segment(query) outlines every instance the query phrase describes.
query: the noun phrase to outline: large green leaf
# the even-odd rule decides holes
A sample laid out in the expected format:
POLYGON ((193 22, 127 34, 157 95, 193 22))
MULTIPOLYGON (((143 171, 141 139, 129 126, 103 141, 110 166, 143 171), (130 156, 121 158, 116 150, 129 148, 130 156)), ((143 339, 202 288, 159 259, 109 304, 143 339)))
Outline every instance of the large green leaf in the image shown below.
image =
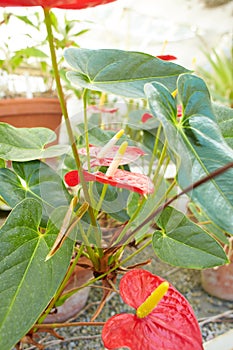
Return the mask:
POLYGON ((156 224, 162 229, 154 232, 152 242, 153 247, 157 256, 162 260, 172 265, 188 268, 202 269, 216 266, 226 264, 228 261, 227 257, 223 249, 219 244, 219 243, 200 227, 192 222, 182 213, 171 207, 165 207, 156 224))
POLYGON ((0 230, 0 340, 0 350, 10 350, 31 328, 50 301, 63 279, 69 265, 73 247, 73 241, 69 239, 66 240, 60 250, 55 254, 53 258, 45 262, 46 255, 48 254, 54 242, 59 230, 54 223, 58 223, 57 219, 62 215, 58 210, 44 233, 40 233, 39 224, 41 220, 42 208, 40 203, 34 199, 26 199, 15 207, 0 230))
POLYGON ((231 108, 215 103, 213 105, 215 115, 219 126, 223 136, 226 141, 231 148, 233 149, 233 108, 231 108))
POLYGON ((46 148, 48 144, 56 139, 56 134, 52 130, 45 128, 16 128, 8 124, 4 123, 0 123, 0 158, 5 160, 18 161, 27 161, 37 159, 45 158, 49 158, 59 156, 68 152, 70 147, 66 145, 57 145, 46 148))
POLYGON ((172 91, 175 89, 177 77, 182 73, 187 72, 187 69, 173 63, 161 60, 148 54, 138 52, 109 49, 94 50, 73 48, 66 49, 64 56, 66 60, 75 71, 68 72, 67 78, 76 85, 93 90, 102 91, 122 96, 134 98, 145 98, 144 87, 145 83, 156 81, 164 84, 172 91))
MULTIPOLYGON (((182 74, 178 80, 178 94, 183 106, 183 118, 177 122, 176 111, 176 102, 167 89, 162 85, 157 83, 149 84, 145 87, 146 92, 148 96, 151 109, 153 113, 162 123, 170 149, 176 158, 178 167, 178 183, 183 188, 206 176, 213 171, 228 163, 233 161, 233 151, 227 144, 222 136, 214 115, 208 91, 206 86, 203 80, 195 76, 188 74, 182 74)), ((233 169, 230 170, 193 190, 189 194, 194 202, 199 205, 211 220, 222 229, 233 234, 233 193, 232 189, 233 169)))
POLYGON ((54 170, 44 163, 39 161, 33 161, 29 162, 13 162, 13 169, 4 168, 0 169, 0 195, 6 202, 12 208, 24 199, 27 198, 34 198, 41 202, 43 206, 43 220, 47 218, 53 210, 55 208, 64 205, 68 205, 71 199, 63 183, 63 181, 60 177, 54 170))

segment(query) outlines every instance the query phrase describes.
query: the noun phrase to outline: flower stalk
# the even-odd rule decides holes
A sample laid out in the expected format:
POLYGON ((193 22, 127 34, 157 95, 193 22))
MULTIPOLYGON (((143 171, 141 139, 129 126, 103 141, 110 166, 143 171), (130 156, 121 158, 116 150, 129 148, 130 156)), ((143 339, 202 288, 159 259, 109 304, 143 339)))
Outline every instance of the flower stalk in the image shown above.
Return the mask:
POLYGON ((80 177, 80 181, 82 185, 83 190, 85 199, 90 205, 88 209, 92 225, 97 227, 96 219, 95 218, 91 203, 91 199, 89 195, 88 189, 83 175, 82 166, 76 145, 74 136, 69 118, 63 91, 60 78, 55 49, 54 44, 54 39, 52 31, 52 27, 50 13, 50 8, 43 8, 44 12, 44 18, 48 36, 48 40, 50 51, 51 59, 57 90, 58 96, 60 103, 65 122, 66 128, 73 154, 80 177))

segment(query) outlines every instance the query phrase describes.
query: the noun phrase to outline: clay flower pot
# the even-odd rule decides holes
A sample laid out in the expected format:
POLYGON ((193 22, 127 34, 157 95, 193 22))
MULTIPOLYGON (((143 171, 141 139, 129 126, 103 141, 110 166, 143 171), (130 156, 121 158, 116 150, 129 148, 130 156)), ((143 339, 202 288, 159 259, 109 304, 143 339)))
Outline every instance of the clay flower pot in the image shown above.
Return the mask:
POLYGON ((53 144, 58 143, 59 134, 62 117, 62 113, 59 101, 57 98, 34 98, 30 99, 24 98, 17 98, 13 99, 4 99, 0 100, 0 122, 7 123, 15 127, 25 127, 29 128, 34 127, 45 127, 50 129, 56 132, 57 136, 57 140, 53 144))
POLYGON ((213 296, 217 297, 217 298, 226 300, 233 301, 233 249, 229 257, 230 263, 216 268, 212 268, 201 271, 201 281, 203 289, 208 293, 213 296))

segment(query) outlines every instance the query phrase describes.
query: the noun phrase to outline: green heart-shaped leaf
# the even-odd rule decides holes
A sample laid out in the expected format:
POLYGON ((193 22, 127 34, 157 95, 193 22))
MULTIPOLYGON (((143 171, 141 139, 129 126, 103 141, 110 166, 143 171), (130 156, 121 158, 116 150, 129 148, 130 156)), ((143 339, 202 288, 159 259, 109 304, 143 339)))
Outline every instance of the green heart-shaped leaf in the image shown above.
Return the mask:
MULTIPOLYGON (((183 106, 183 117, 178 121, 176 115, 176 102, 167 89, 163 85, 156 83, 148 84, 145 88, 149 101, 152 113, 161 121, 171 151, 176 159, 178 168, 178 174, 177 179, 180 186, 184 188, 206 176, 215 170, 228 163, 233 161, 233 151, 227 144, 222 136, 213 112, 208 90, 203 80, 195 76, 188 74, 182 74, 178 80, 178 94, 183 106)), ((233 196, 232 187, 233 169, 231 168, 223 174, 196 188, 189 193, 193 201, 202 208, 202 209, 213 222, 221 228, 229 233, 233 234, 233 196)))
POLYGON ((27 161, 37 159, 49 158, 59 156, 68 152, 70 148, 68 145, 56 145, 46 148, 46 145, 56 140, 56 134, 52 130, 45 128, 16 128, 8 124, 4 123, 0 123, 0 158, 5 160, 18 161, 27 161))
POLYGON ((24 199, 27 198, 34 198, 41 202, 43 206, 43 220, 46 220, 54 208, 64 205, 68 205, 71 199, 69 194, 65 187, 61 178, 54 170, 44 163, 39 161, 32 161, 23 163, 13 162, 13 169, 4 168, 0 169, 0 195, 6 202, 12 208, 24 199))
POLYGON ((165 207, 156 224, 162 229, 154 232, 152 242, 153 247, 157 256, 162 260, 171 265, 189 268, 201 269, 226 264, 228 260, 223 249, 214 238, 213 238, 205 231, 197 225, 192 222, 182 213, 171 207, 165 207))
POLYGON ((31 328, 50 301, 63 279, 69 265, 74 243, 71 239, 67 239, 53 258, 45 262, 46 255, 48 254, 54 242, 59 231, 59 227, 55 226, 59 217, 60 210, 48 224, 46 231, 42 234, 39 229, 39 224, 41 220, 42 208, 41 203, 34 199, 26 199, 15 207, 0 230, 0 340, 0 350, 10 350, 31 328))
POLYGON ((176 81, 179 75, 188 71, 188 70, 176 64, 166 61, 161 60, 148 54, 138 52, 109 49, 93 50, 73 48, 66 49, 64 56, 66 60, 75 71, 68 72, 67 76, 70 81, 76 85, 85 88, 98 91, 102 91, 122 96, 134 98, 145 98, 144 84, 155 81, 163 83, 169 90, 173 91, 176 87, 176 81))

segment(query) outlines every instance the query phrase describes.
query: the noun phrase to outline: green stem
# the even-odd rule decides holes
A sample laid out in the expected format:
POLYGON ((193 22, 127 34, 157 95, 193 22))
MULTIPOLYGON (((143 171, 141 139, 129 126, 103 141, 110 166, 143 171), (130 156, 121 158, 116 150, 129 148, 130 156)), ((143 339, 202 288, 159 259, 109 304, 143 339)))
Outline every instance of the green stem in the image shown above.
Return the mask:
POLYGON ((157 168, 155 173, 153 177, 153 183, 154 181, 154 184, 157 179, 162 165, 166 156, 167 148, 168 143, 167 140, 166 140, 163 147, 162 152, 159 159, 157 168))
POLYGON ((126 234, 128 230, 131 226, 131 224, 136 218, 139 213, 140 213, 143 206, 146 200, 146 197, 142 197, 144 198, 142 199, 140 204, 134 213, 129 220, 126 226, 125 226, 116 240, 112 245, 117 245, 119 241, 120 242, 123 239, 125 234, 126 234))
POLYGON ((152 170, 153 165, 155 157, 156 157, 158 147, 159 139, 160 134, 162 129, 162 125, 160 124, 157 131, 155 141, 152 155, 149 166, 148 175, 150 177, 152 170))
POLYGON ((44 8, 45 23, 47 31, 52 65, 56 84, 57 92, 61 107, 64 118, 68 136, 76 164, 80 177, 81 184, 83 189, 85 199, 90 205, 88 209, 92 225, 96 227, 97 225, 94 214, 91 204, 91 201, 86 183, 84 177, 81 163, 72 129, 68 114, 64 95, 61 83, 58 66, 57 61, 56 53, 54 45, 54 39, 52 31, 52 27, 50 13, 48 8, 44 8))
POLYGON ((141 247, 136 250, 135 252, 131 254, 116 265, 110 269, 106 272, 97 277, 92 279, 84 284, 80 287, 72 291, 74 292, 74 293, 90 285, 91 285, 97 281, 102 279, 109 274, 125 264, 127 262, 142 251, 148 246, 151 244, 152 240, 153 239, 150 239, 141 247))
POLYGON ((64 279, 60 286, 51 302, 48 307, 45 311, 43 315, 39 318, 38 323, 42 323, 50 312, 54 306, 57 300, 58 300, 66 285, 73 272, 78 261, 81 255, 84 248, 84 245, 82 244, 78 251, 77 255, 70 266, 67 273, 66 274, 64 279))
POLYGON ((88 166, 88 170, 89 172, 91 171, 90 162, 90 154, 89 143, 88 128, 87 111, 88 92, 88 91, 89 90, 85 89, 83 94, 83 98, 84 116, 84 128, 85 140, 87 155, 88 166))
POLYGON ((106 194, 108 188, 108 184, 104 184, 102 190, 98 203, 95 210, 96 214, 96 216, 98 215, 99 211, 100 210, 106 194))

